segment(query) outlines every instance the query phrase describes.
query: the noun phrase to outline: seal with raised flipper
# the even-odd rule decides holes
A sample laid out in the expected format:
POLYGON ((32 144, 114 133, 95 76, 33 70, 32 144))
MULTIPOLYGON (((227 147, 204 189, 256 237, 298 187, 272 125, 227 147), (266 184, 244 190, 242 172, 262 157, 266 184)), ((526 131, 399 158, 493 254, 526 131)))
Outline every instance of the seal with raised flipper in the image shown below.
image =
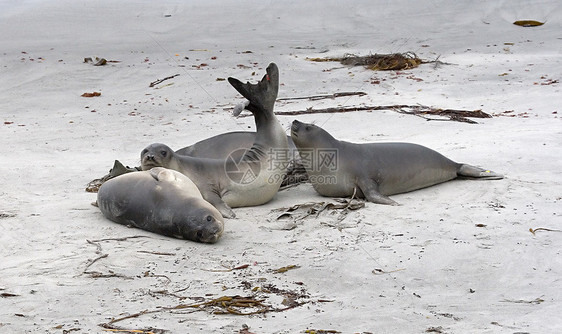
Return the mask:
MULTIPOLYGON (((228 132, 204 139, 174 152, 180 155, 185 155, 194 157, 218 159, 225 159, 234 152, 236 152, 242 149, 250 149, 254 143, 256 138, 256 132, 244 131, 235 131, 231 132, 228 132)), ((295 157, 298 152, 290 136, 287 136, 289 152, 289 157, 295 157)))
MULTIPOLYGON (((234 159, 239 159, 244 155, 246 151, 250 149, 255 141, 256 136, 256 132, 242 131, 233 131, 224 133, 202 140, 191 145, 175 151, 176 154, 202 158, 223 159, 230 157, 234 159)), ((288 152, 289 162, 287 172, 281 185, 282 188, 288 186, 300 183, 307 180, 307 175, 300 161, 297 149, 290 136, 287 136, 289 152, 288 152)))
POLYGON ((102 184, 97 194, 97 204, 105 217, 120 224, 127 225, 164 235, 177 238, 207 243, 216 243, 222 234, 224 229, 223 218, 216 208, 204 200, 196 185, 186 176, 176 171, 159 167, 146 171, 141 171, 126 173, 111 179, 102 184))
POLYGON ((322 128, 313 124, 304 123, 294 120, 291 127, 291 136, 299 151, 304 166, 309 176, 310 181, 317 192, 323 196, 338 197, 348 197, 354 194, 371 202, 382 204, 398 205, 395 201, 388 197, 390 195, 408 192, 451 180, 458 177, 486 179, 502 179, 502 175, 474 166, 455 162, 433 150, 417 144, 396 142, 359 144, 337 140, 322 128))
POLYGON ((254 206, 266 203, 274 197, 278 190, 285 174, 289 163, 287 135, 275 116, 273 110, 279 87, 279 73, 276 65, 272 63, 267 67, 265 76, 257 84, 243 83, 233 78, 228 79, 231 85, 242 95, 247 99, 243 107, 251 112, 255 118, 256 132, 254 141, 249 149, 240 157, 229 156, 225 159, 218 159, 198 158, 177 154, 166 145, 157 143, 149 145, 141 153, 141 166, 143 170, 148 170, 154 167, 164 167, 178 171, 188 176, 197 186, 205 199, 217 208, 224 217, 231 218, 235 217, 232 207, 254 206))

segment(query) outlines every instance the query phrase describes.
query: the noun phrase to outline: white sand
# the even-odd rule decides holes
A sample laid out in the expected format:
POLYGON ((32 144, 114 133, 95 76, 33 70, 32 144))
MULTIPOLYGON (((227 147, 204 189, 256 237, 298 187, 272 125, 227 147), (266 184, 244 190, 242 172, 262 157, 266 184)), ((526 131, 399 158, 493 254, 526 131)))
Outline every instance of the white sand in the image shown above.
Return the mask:
MULTIPOLYGON (((113 323, 114 328, 192 333, 302 333, 309 328, 344 332, 421 333, 430 330, 447 333, 562 333, 562 280, 561 233, 542 230, 533 235, 528 228, 562 229, 562 133, 560 84, 548 80, 562 80, 562 5, 556 0, 536 2, 427 1, 312 1, 304 2, 223 1, 7 1, 0 3, 0 134, 3 163, 0 193, 0 331, 4 333, 102 333, 99 324, 146 310, 156 312, 113 323), (406 141, 429 146, 453 159, 489 168, 507 176, 501 181, 456 181, 393 197, 403 206, 393 207, 371 204, 340 221, 326 213, 302 221, 289 231, 287 222, 275 221, 272 209, 323 199, 307 184, 279 193, 276 199, 261 207, 234 209, 239 218, 227 221, 224 237, 214 246, 163 237, 109 222, 91 204, 96 196, 83 190, 89 181, 106 173, 115 159, 137 166, 141 149, 152 142, 163 142, 176 149, 223 132, 254 129, 252 117, 234 119, 228 111, 242 99, 228 83, 216 79, 231 76, 244 80, 259 80, 269 62, 278 63, 282 82, 279 98, 364 90, 368 96, 277 103, 277 111, 356 105, 420 104, 444 108, 469 109, 513 116, 478 120, 479 124, 427 120, 390 111, 306 115, 296 119, 316 122, 338 138, 357 142, 406 141), (303 294, 297 301, 305 304, 285 311, 250 316, 220 315, 190 309, 162 309, 225 296, 255 296, 275 308, 283 308, 283 295, 270 286, 303 294), (426 60, 438 59, 453 65, 426 64, 403 73, 370 71, 360 67, 344 68, 339 63, 313 63, 304 58, 413 51, 426 60), (81 62, 93 55, 120 62, 97 67, 81 62), (543 27, 521 28, 511 23, 524 18, 547 22, 543 27), (149 82, 175 74, 181 75, 150 89, 149 82), (143 236, 98 242, 102 251, 86 240, 143 236), (208 272, 246 264, 250 267, 228 272, 208 272), (272 270, 289 265, 301 266, 281 274, 272 270), (100 97, 84 98, 81 93, 102 92, 100 97), (119 277, 97 278, 85 271, 119 277)), ((280 121, 287 128, 295 117, 281 116, 280 121)))

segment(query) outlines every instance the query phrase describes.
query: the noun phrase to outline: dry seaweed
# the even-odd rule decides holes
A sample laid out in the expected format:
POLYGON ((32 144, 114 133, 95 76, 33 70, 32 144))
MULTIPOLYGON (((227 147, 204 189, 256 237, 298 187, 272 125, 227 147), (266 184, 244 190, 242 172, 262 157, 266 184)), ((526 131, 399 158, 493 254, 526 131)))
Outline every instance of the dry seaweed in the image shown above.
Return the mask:
POLYGON ((227 269, 203 269, 201 270, 212 272, 230 272, 235 270, 239 270, 248 268, 251 265, 247 264, 245 264, 235 267, 230 268, 224 267, 227 269))
POLYGON ((193 308, 206 310, 214 314, 223 314, 246 315, 262 314, 273 310, 270 305, 263 304, 264 299, 259 300, 252 296, 245 297, 235 296, 224 296, 205 302, 196 304, 184 305, 178 305, 172 309, 193 308), (242 309, 252 309, 249 311, 243 312, 242 309))
POLYGON ((84 63, 92 63, 93 66, 103 66, 109 63, 119 63, 122 61, 110 60, 106 60, 105 58, 93 57, 95 58, 90 57, 86 57, 85 59, 84 57, 84 63))
POLYGON ((389 271, 385 271, 379 268, 376 268, 372 270, 372 273, 376 275, 389 274, 405 270, 407 269, 403 268, 402 268, 394 270, 389 271))
POLYGON ((534 236, 537 231, 543 231, 558 232, 562 232, 562 230, 551 229, 545 228, 540 228, 532 229, 534 228, 529 228, 529 230, 534 236))
POLYGON ((114 326, 109 323, 99 324, 99 326, 105 329, 103 330, 107 332, 122 333, 131 333, 152 334, 162 334, 168 332, 167 330, 163 329, 154 328, 138 329, 128 329, 114 326))
POLYGON ((169 76, 162 79, 158 79, 154 81, 149 84, 149 87, 153 87, 158 84, 163 82, 164 81, 171 79, 180 75, 181 74, 174 74, 176 75, 169 76))
POLYGON ((90 93, 86 92, 81 95, 83 97, 88 97, 88 98, 92 97, 96 97, 101 96, 101 93, 99 92, 94 92, 90 93))
POLYGON ((372 111, 389 110, 398 112, 404 114, 413 115, 424 118, 429 121, 441 121, 446 120, 464 122, 472 124, 478 124, 474 121, 467 118, 492 118, 492 116, 480 110, 470 110, 448 109, 437 108, 421 105, 384 105, 382 106, 362 106, 340 107, 334 107, 322 109, 317 109, 309 108, 305 110, 295 111, 283 111, 275 112, 275 114, 280 116, 312 114, 321 113, 342 113, 360 111, 372 111), (427 118, 428 115, 448 117, 448 119, 427 118))
POLYGON ((5 293, 0 293, 0 297, 4 298, 17 297, 20 295, 9 293, 3 292, 5 293))
POLYGON ((273 273, 284 273, 288 271, 293 269, 297 269, 301 267, 297 265, 289 265, 276 269, 272 270, 273 273))
POLYGON ((540 304, 545 301, 544 299, 540 298, 536 298, 533 300, 511 300, 505 299, 500 302, 506 302, 522 304, 540 304))
POLYGON ((405 70, 414 68, 425 62, 418 58, 416 54, 412 52, 408 52, 404 53, 382 54, 377 54, 365 56, 359 56, 352 54, 347 54, 342 57, 314 58, 306 58, 311 61, 320 62, 336 61, 348 66, 363 66, 369 69, 378 71, 393 70, 405 70))
POLYGON ((147 251, 143 250, 139 250, 138 253, 143 253, 156 255, 169 256, 174 256, 177 254, 173 253, 165 252, 147 251))
POLYGON ((313 101, 323 99, 332 99, 340 97, 357 96, 363 96, 368 94, 364 92, 339 92, 337 93, 331 94, 317 95, 300 97, 278 98, 277 101, 299 100, 309 100, 313 101))
POLYGON ((90 271, 89 269, 93 264, 102 259, 106 258, 110 255, 108 253, 102 254, 102 248, 100 242, 105 241, 124 241, 129 239, 149 237, 145 236, 129 236, 131 237, 115 238, 107 238, 95 240, 85 240, 90 244, 96 246, 96 254, 100 254, 97 258, 93 259, 88 259, 86 266, 82 272, 82 275, 89 275, 93 278, 113 278, 134 279, 128 276, 116 273, 110 270, 108 274, 106 274, 96 271, 90 271))
POLYGON ((541 26, 545 23, 534 20, 519 20, 512 23, 515 25, 516 25, 524 27, 532 27, 541 26))
POLYGON ((301 204, 297 204, 287 208, 281 208, 272 210, 271 212, 280 212, 282 213, 277 215, 276 220, 287 218, 291 218, 295 220, 301 220, 311 216, 317 218, 319 214, 326 210, 331 210, 335 212, 341 209, 340 215, 345 214, 350 210, 357 210, 365 206, 365 202, 352 197, 351 199, 334 199, 338 203, 328 202, 309 202, 301 204))

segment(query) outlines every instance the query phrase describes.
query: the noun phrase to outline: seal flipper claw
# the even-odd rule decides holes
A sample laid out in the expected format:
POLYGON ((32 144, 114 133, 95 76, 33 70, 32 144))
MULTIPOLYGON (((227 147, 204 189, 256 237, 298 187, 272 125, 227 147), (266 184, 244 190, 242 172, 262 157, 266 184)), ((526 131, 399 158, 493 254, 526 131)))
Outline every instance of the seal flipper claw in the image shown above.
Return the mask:
POLYGON ((391 205, 396 206, 401 205, 390 198, 380 193, 377 189, 376 183, 370 179, 358 178, 356 182, 357 187, 360 189, 366 199, 371 202, 379 204, 391 205))

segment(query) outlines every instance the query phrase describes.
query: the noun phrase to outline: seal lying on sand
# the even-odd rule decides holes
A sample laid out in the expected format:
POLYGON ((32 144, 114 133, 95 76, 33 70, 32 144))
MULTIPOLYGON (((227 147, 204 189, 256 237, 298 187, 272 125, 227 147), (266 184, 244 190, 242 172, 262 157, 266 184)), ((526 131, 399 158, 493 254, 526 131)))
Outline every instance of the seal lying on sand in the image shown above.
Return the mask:
POLYGON ((464 177, 488 179, 502 179, 502 175, 470 165, 457 163, 430 149, 423 146, 409 143, 379 143, 357 144, 337 140, 324 130, 316 125, 303 123, 296 120, 292 123, 291 136, 300 153, 301 158, 314 189, 323 196, 340 197, 347 197, 355 194, 375 203, 397 205, 388 195, 403 193, 448 181, 460 176, 464 177))
MULTIPOLYGON (((220 134, 200 141, 194 144, 175 151, 176 154, 202 158, 221 159, 225 159, 234 152, 237 152, 241 149, 250 149, 255 142, 256 132, 242 131, 235 131, 220 134)), ((289 157, 294 157, 298 151, 290 136, 287 136, 289 152, 289 157)), ((242 158, 241 154, 238 158, 242 158)))
POLYGON ((99 189, 97 197, 97 204, 105 217, 120 224, 132 226, 167 236, 207 243, 215 243, 221 236, 224 229, 223 218, 216 208, 202 198, 201 194, 193 182, 186 176, 178 172, 163 168, 154 168, 149 171, 142 171, 127 173, 106 181, 99 189))
POLYGON ((257 130, 255 140, 250 148, 239 158, 230 156, 226 159, 214 159, 196 158, 177 154, 164 144, 151 144, 141 152, 141 166, 143 170, 148 170, 154 167, 164 167, 176 170, 188 176, 197 186, 205 199, 217 208, 224 217, 232 218, 236 216, 230 207, 254 206, 263 204, 271 200, 277 192, 286 172, 288 164, 288 144, 285 132, 273 113, 273 109, 277 96, 279 84, 279 74, 277 66, 272 63, 267 67, 267 73, 258 84, 243 83, 233 78, 228 79, 232 86, 249 101, 244 107, 253 113, 257 130))
MULTIPOLYGON (((256 136, 256 132, 240 131, 234 131, 221 134, 202 140, 194 144, 175 151, 176 154, 200 158, 225 159, 230 156, 237 161, 243 156, 246 150, 250 149, 255 141, 256 136)), ((288 153, 289 163, 287 169, 287 174, 282 181, 281 188, 291 185, 306 181, 308 176, 301 163, 298 155, 298 151, 290 136, 287 136, 289 152, 288 153)))

